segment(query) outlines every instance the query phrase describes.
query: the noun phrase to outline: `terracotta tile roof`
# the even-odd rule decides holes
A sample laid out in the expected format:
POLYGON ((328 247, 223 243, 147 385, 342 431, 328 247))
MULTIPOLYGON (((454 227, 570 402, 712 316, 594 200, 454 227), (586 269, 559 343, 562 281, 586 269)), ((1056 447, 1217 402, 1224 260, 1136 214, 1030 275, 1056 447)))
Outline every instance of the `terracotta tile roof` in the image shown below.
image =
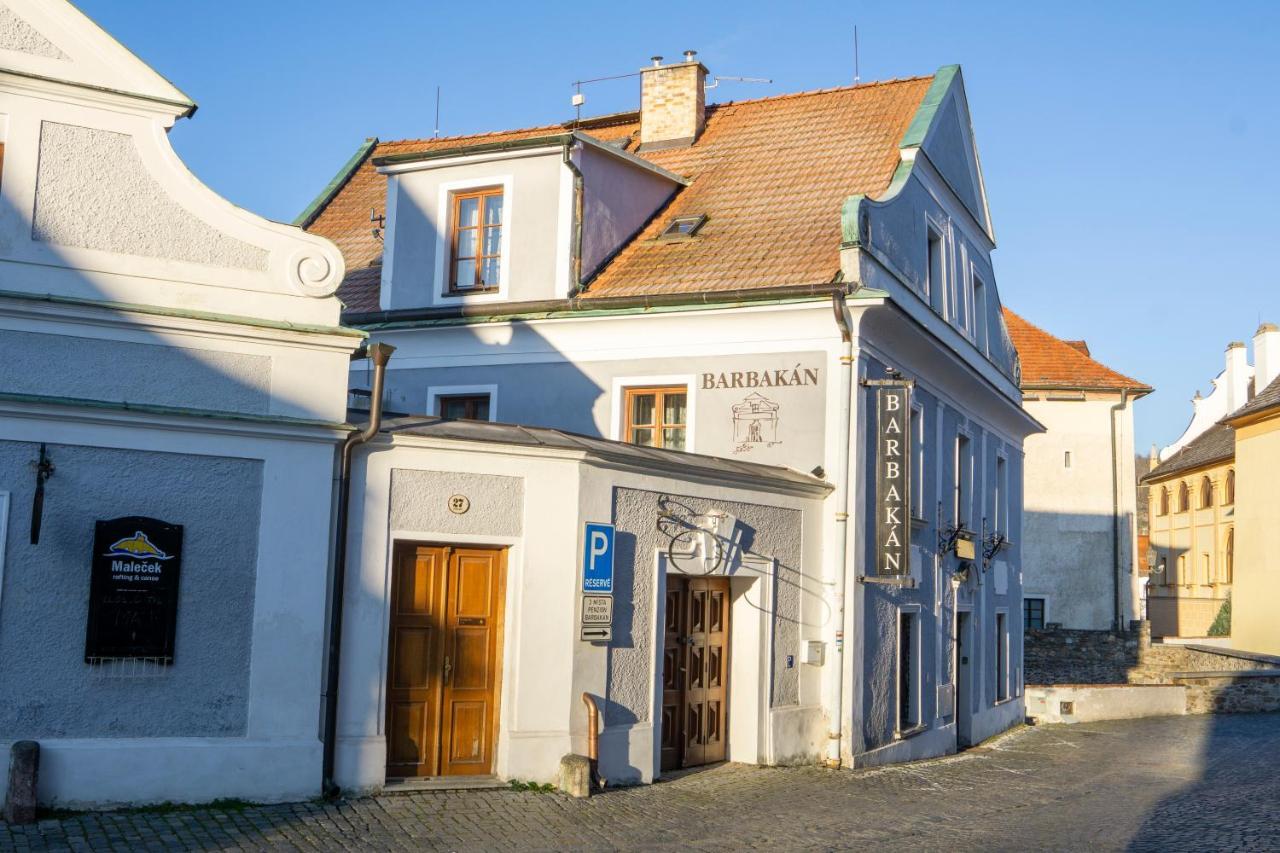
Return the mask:
MULTIPOLYGON (((693 146, 638 152, 639 114, 626 113, 583 122, 577 128, 608 143, 628 140, 625 149, 692 181, 590 282, 585 296, 612 296, 826 283, 839 272, 840 212, 846 197, 856 194, 879 195, 888 187, 899 160, 898 146, 934 77, 928 76, 707 106, 706 129, 693 146), (707 214, 708 220, 694 239, 659 243, 652 238, 679 213, 707 214)), ((385 211, 385 178, 374 171, 372 159, 400 153, 431 151, 565 132, 574 125, 567 123, 478 135, 378 143, 307 227, 335 242, 343 253, 350 273, 338 293, 351 311, 377 309, 377 276, 367 269, 380 263, 383 243, 371 234, 370 210, 385 211)))
POLYGON ((1141 478, 1140 482, 1148 483, 1204 466, 1229 460, 1234 457, 1235 439, 1235 432, 1233 428, 1222 424, 1215 424, 1141 478))
POLYGON ((1084 342, 1063 340, 1032 324, 1005 307, 1004 316, 1011 340, 1018 353, 1021 366, 1021 385, 1022 389, 1053 388, 1092 390, 1128 390, 1147 394, 1153 390, 1150 386, 1116 372, 1090 357, 1079 345, 1084 342))
POLYGON ((1239 418, 1260 413, 1268 409, 1280 407, 1280 375, 1257 394, 1243 406, 1227 416, 1223 421, 1234 421, 1239 418))

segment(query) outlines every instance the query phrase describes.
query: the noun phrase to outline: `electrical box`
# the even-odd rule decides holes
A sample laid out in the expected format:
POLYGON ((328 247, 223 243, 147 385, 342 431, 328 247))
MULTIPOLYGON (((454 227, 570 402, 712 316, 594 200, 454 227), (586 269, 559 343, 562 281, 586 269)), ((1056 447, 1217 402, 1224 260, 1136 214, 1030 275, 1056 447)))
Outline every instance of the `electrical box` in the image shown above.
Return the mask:
POLYGON ((802 645, 802 652, 801 659, 802 663, 817 666, 823 666, 825 655, 825 642, 818 640, 806 640, 802 645))

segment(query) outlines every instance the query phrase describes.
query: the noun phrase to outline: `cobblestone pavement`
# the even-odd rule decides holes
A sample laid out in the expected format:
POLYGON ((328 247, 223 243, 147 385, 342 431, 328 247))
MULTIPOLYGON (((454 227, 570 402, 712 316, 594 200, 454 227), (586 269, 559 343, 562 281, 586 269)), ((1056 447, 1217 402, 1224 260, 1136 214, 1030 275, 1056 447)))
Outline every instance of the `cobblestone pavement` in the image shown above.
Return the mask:
POLYGON ((157 850, 181 849, 422 850, 533 849, 829 849, 852 848, 931 850, 1280 850, 1280 714, 1166 718, 1022 729, 958 756, 890 768, 848 772, 806 768, 770 769, 726 764, 651 786, 617 790, 582 802, 555 794, 504 790, 402 794, 330 804, 310 803, 225 809, 90 813, 19 828, 0 824, 0 850, 52 849, 157 850))

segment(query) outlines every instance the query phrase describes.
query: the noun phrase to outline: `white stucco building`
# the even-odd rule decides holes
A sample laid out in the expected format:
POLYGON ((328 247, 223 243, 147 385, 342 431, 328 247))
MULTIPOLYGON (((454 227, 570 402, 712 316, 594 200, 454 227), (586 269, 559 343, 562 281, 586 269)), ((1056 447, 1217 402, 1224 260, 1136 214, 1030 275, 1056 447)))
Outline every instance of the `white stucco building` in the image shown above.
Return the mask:
POLYGON ((1057 624, 1069 629, 1126 630, 1131 620, 1142 618, 1142 597, 1137 555, 1134 423, 1134 402, 1152 391, 1151 387, 1117 372, 1094 360, 1085 341, 1063 341, 1006 309, 1006 320, 1022 366, 1021 386, 1025 409, 1045 426, 1045 431, 1026 441, 1024 531, 1024 616, 1028 629, 1057 624))
MULTIPOLYGON (((1006 333, 990 257, 994 242, 961 76, 956 66, 919 78, 721 105, 705 105, 706 68, 690 56, 640 71, 640 112, 472 137, 365 143, 298 221, 343 248, 350 271, 341 291, 347 322, 398 348, 387 370, 386 402, 395 411, 533 425, 661 449, 785 467, 829 482, 817 523, 804 527, 801 564, 787 563, 776 541, 751 548, 755 560, 779 561, 774 600, 754 603, 778 625, 773 634, 732 635, 730 660, 760 661, 757 672, 731 672, 727 694, 760 703, 746 718, 711 700, 690 700, 687 663, 703 641, 688 626, 702 592, 663 562, 673 536, 643 541, 643 567, 614 590, 614 624, 665 626, 661 636, 616 635, 610 643, 573 643, 571 680, 537 634, 507 647, 502 670, 557 684, 588 684, 603 706, 601 769, 610 779, 648 781, 668 769, 725 757, 752 762, 866 765, 944 754, 1021 721, 1022 441, 1041 427, 1022 409, 1015 355, 1006 333), (875 480, 882 454, 909 445, 914 474, 900 532, 887 532, 876 508, 893 494, 875 480), (892 422, 875 410, 881 384, 896 377, 911 381, 910 440, 883 446, 876 432, 892 422), (886 578, 878 568, 877 535, 909 538, 910 572, 886 578), (370 208, 386 227, 371 233, 370 208)), ((448 734, 441 722, 413 715, 407 725, 387 715, 388 656, 374 656, 396 622, 377 592, 395 575, 396 552, 454 541, 392 524, 392 532, 353 541, 347 557, 373 596, 347 610, 364 653, 343 661, 344 672, 360 671, 359 702, 340 713, 338 779, 342 785, 369 789, 401 777, 452 772, 435 751, 448 734)), ((587 718, 575 695, 557 686, 553 701, 535 713, 504 693, 496 769, 549 781, 560 745, 584 743, 587 718)), ((664 531, 656 495, 637 503, 616 483, 589 499, 595 520, 664 531)), ((572 598, 546 599, 547 619, 573 619, 572 598)), ((545 612, 508 592, 507 619, 545 612)), ((734 579, 717 567, 709 576, 737 601, 734 579)), ((352 385, 367 396, 369 373, 357 364, 352 385)), ((576 595, 567 573, 552 583, 561 596, 576 595)), ((503 537, 490 531, 479 540, 503 548, 503 537)), ((777 496, 755 500, 782 512, 777 496)), ((689 502, 697 514, 717 505, 689 502)), ((525 518, 533 487, 525 480, 525 518)))
POLYGON ((340 304, 333 294, 344 275, 344 258, 329 241, 242 211, 206 189, 178 160, 165 134, 196 107, 187 97, 71 6, 59 0, 7 0, 0 8, 0 294, 0 533, 0 744, 31 738, 42 745, 40 799, 51 804, 306 797, 317 791, 321 749, 317 735, 334 450, 347 431, 344 389, 351 356, 364 334, 338 325, 340 304), (124 517, 136 533, 117 549, 154 559, 114 558, 144 579, 152 569, 177 590, 174 610, 121 569, 90 577, 104 552, 95 545, 96 523, 124 517), (146 545, 157 522, 182 527, 180 549, 146 545), (100 595, 90 588, 100 580, 120 587, 100 595))

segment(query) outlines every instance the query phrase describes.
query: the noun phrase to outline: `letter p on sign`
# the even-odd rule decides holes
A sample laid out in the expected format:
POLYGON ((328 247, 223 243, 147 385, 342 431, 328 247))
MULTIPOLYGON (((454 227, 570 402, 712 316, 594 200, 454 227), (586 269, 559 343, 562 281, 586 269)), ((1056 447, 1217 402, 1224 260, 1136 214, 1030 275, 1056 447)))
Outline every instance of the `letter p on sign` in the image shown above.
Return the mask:
POLYGON ((586 523, 584 531, 583 566, 583 580, 582 591, 588 593, 613 593, 614 550, 614 525, 599 523, 586 523))

